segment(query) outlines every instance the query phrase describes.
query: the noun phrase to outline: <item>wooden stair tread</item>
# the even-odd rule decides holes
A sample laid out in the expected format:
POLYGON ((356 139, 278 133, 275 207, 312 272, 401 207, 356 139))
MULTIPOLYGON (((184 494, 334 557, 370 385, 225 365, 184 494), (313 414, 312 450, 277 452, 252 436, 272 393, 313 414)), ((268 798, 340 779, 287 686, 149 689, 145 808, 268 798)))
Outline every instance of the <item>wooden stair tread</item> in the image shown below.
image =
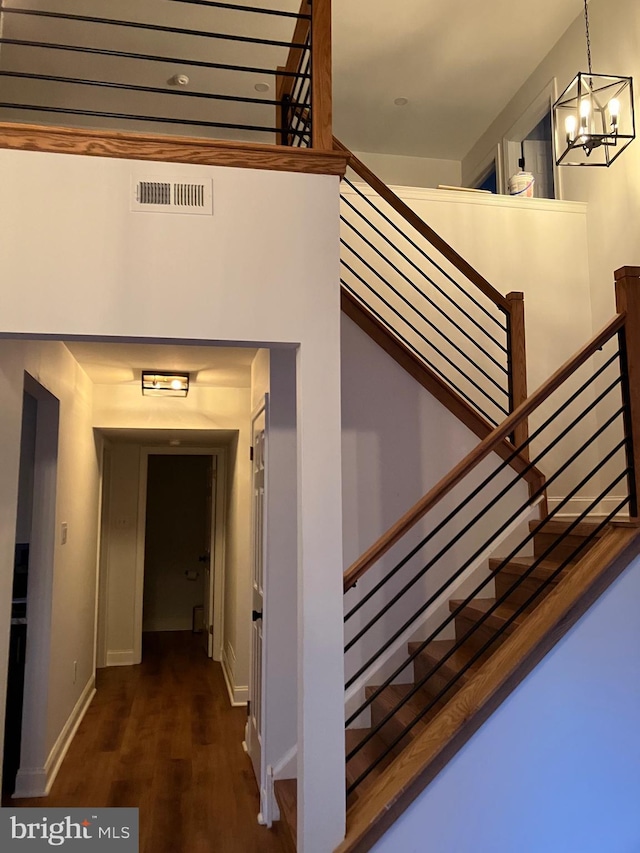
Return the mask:
MULTIPOLYGON (((477 598, 470 601, 461 611, 459 615, 465 618, 473 620, 478 620, 490 610, 496 603, 496 599, 492 598, 477 598)), ((501 604, 484 620, 483 624, 490 627, 501 627, 509 619, 513 616, 517 609, 506 603, 501 604)), ((448 604, 452 612, 462 605, 464 600, 451 599, 448 604)), ((523 616, 518 616, 510 625, 508 630, 512 630, 523 622, 523 616)))
POLYGON ((286 825, 290 836, 289 840, 291 849, 295 851, 297 848, 297 779, 287 779, 274 781, 274 791, 280 810, 282 822, 286 825))
MULTIPOLYGON (((440 666, 438 671, 448 680, 456 675, 465 667, 472 656, 471 652, 463 646, 459 648, 440 666)), ((431 665, 437 665, 456 645, 456 640, 443 640, 441 641, 433 641, 420 652, 420 656, 428 660, 431 665)), ((458 681, 459 687, 479 669, 480 663, 474 663, 458 681)), ((411 654, 421 644, 417 643, 409 643, 409 650, 411 654)))
MULTIPOLYGON (((539 562, 533 570, 526 576, 529 578, 542 580, 546 580, 554 574, 566 561, 549 559, 544 559, 539 562)), ((525 574, 538 559, 536 556, 522 556, 510 560, 500 572, 513 575, 525 574)), ((558 581, 564 578, 576 561, 569 561, 556 577, 558 581)), ((489 567, 491 571, 496 570, 503 562, 503 558, 489 558, 489 567)))
MULTIPOLYGON (((477 671, 481 665, 482 659, 476 660, 470 667, 468 665, 475 652, 467 642, 452 651, 456 645, 456 640, 445 640, 441 641, 433 641, 417 655, 414 661, 414 669, 416 676, 416 681, 426 678, 423 688, 432 696, 440 698, 440 702, 444 704, 448 703, 458 690, 462 688, 477 671)), ((412 654, 420 643, 411 643, 408 648, 412 654)), ((429 721, 433 714, 429 714, 429 721)))
MULTIPOLYGON (((558 535, 565 533, 574 523, 575 519, 558 520, 553 519, 551 520, 537 520, 529 522, 529 528, 530 532, 537 532, 558 535)), ((588 536, 592 534, 602 522, 595 520, 584 520, 575 525, 571 531, 570 535, 575 536, 588 536)), ((597 535, 597 539, 606 532, 606 525, 597 535)))
MULTIPOLYGON (((377 733, 346 763, 346 777, 347 785, 350 786, 387 748, 386 742, 377 733)), ((395 754, 390 753, 376 766, 353 794, 352 797, 366 790, 366 786, 372 784, 392 762, 395 758, 395 754)), ((360 728, 358 729, 347 729, 345 733, 345 743, 347 756, 357 746, 371 729, 360 728)))
MULTIPOLYGON (((421 688, 416 693, 394 712, 394 718, 398 725, 403 728, 412 723, 415 718, 421 713, 426 706, 432 703, 432 697, 421 688)), ((393 711, 396 707, 414 687, 414 684, 397 685, 393 684, 385 688, 374 701, 385 715, 389 712, 393 711)), ((414 737, 442 707, 445 703, 440 701, 416 724, 407 737, 414 737)), ((367 696, 374 688, 367 688, 367 696)))

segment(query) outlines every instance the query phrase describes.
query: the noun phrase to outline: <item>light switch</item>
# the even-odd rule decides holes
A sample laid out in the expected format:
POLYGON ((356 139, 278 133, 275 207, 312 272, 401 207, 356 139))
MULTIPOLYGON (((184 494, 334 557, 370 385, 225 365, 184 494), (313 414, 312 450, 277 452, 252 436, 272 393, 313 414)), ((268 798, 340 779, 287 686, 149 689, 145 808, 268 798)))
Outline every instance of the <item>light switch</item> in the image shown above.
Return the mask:
POLYGON ((62 523, 61 524, 61 543, 62 545, 66 544, 68 536, 68 523, 64 522, 62 523))

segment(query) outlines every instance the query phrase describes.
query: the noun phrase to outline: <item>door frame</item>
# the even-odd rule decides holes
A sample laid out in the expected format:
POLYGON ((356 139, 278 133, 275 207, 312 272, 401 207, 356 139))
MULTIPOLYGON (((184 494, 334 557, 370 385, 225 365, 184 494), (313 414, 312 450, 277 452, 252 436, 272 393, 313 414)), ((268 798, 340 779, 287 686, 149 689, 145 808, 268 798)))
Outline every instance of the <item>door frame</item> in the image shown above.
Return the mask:
MULTIPOLYGON (((557 98, 557 78, 553 77, 543 88, 506 133, 502 140, 502 179, 504 190, 508 193, 508 181, 510 176, 518 171, 518 160, 521 156, 520 149, 521 143, 549 112, 553 113, 553 106, 557 98)), ((555 164, 555 156, 552 156, 552 167, 556 200, 563 200, 562 179, 562 170, 555 164)), ((552 114, 552 137, 554 131, 552 114)))
MULTIPOLYGON (((144 578, 147 498, 148 462, 150 455, 189 455, 210 456, 216 459, 216 474, 213 486, 215 493, 213 497, 213 515, 211 527, 211 553, 213 557, 211 568, 210 599, 209 611, 212 616, 213 628, 213 637, 212 660, 222 661, 223 643, 223 636, 225 573, 225 551, 227 450, 223 447, 142 446, 140 454, 139 487, 138 501, 135 572, 134 633, 134 664, 142 663, 142 641, 144 578)), ((205 630, 209 630, 209 626, 205 626, 205 630)))
POLYGON ((25 372, 23 389, 37 400, 36 439, 33 492, 33 507, 29 561, 29 574, 27 594, 27 632, 23 700, 21 751, 14 798, 46 796, 54 774, 48 773, 47 719, 51 646, 51 627, 53 596, 54 566, 58 528, 56 516, 58 451, 60 415, 60 400, 29 374, 25 372))
MULTIPOLYGON (((255 429, 257 420, 264 415, 264 469, 262 530, 263 534, 261 543, 262 557, 262 643, 261 680, 260 691, 261 697, 260 720, 260 779, 258 779, 260 802, 259 824, 271 827, 274 817, 273 801, 269 794, 270 788, 269 769, 265 755, 266 735, 269 728, 265 703, 268 647, 268 550, 269 478, 269 393, 265 393, 251 414, 251 447, 255 448, 255 429)), ((255 503, 253 493, 253 482, 254 474, 252 461, 251 476, 252 507, 251 518, 251 541, 254 542, 255 532, 255 503)), ((245 734, 245 747, 250 754, 252 748, 251 737, 251 719, 248 713, 245 734)), ((254 661, 253 642, 250 646, 249 685, 253 684, 254 661)), ((252 546, 251 567, 252 584, 255 568, 255 548, 252 546)), ((254 696, 249 695, 250 708, 254 701, 254 696)))

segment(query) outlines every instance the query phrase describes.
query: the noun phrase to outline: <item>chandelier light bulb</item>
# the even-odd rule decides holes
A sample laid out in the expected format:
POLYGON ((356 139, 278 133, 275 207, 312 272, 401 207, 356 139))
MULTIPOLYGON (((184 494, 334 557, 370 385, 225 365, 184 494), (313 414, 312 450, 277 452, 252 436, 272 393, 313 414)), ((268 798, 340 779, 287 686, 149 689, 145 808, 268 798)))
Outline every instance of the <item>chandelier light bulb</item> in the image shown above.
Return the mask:
POLYGON ((618 124, 620 112, 620 101, 616 98, 612 98, 609 102, 608 107, 612 126, 615 128, 618 124))
POLYGON ((577 123, 576 117, 574 115, 570 115, 566 117, 565 123, 565 127, 567 142, 569 143, 573 142, 575 138, 575 134, 577 123))

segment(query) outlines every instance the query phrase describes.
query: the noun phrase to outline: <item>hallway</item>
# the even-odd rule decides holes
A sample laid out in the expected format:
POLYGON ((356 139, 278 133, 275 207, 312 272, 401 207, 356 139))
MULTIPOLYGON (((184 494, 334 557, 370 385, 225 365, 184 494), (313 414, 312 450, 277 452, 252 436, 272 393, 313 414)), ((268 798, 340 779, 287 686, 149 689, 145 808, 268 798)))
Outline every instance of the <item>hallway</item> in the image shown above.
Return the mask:
POLYGON ((209 661, 203 652, 201 635, 188 632, 145 633, 142 665, 98 670, 96 695, 78 731, 47 800, 13 800, 10 805, 44 807, 109 806, 140 807, 140 853, 284 853, 287 849, 284 828, 277 824, 272 831, 258 825, 259 798, 250 760, 242 748, 246 708, 231 708, 220 664, 209 661))

